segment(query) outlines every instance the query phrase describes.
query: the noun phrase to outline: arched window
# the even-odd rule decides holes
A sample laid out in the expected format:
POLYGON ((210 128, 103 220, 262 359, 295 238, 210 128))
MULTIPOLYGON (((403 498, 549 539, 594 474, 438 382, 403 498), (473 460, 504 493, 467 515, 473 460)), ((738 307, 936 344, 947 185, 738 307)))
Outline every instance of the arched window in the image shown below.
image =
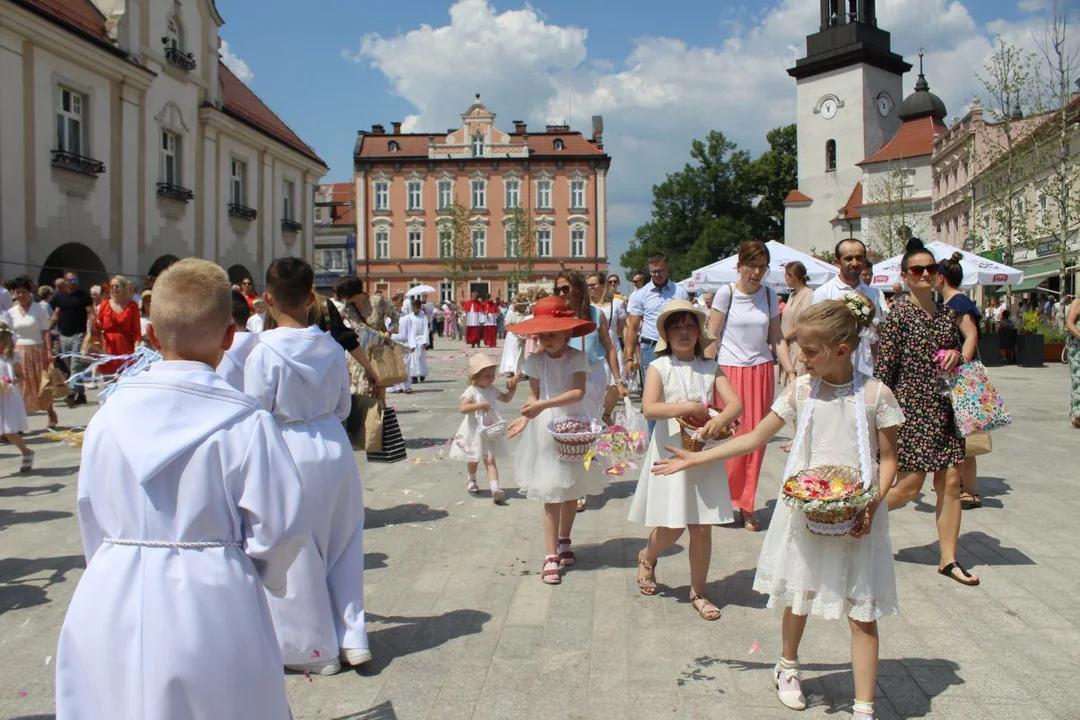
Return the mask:
POLYGON ((831 139, 826 142, 825 150, 826 156, 826 172, 836 171, 837 157, 836 141, 831 139))
POLYGON ((167 29, 167 36, 164 38, 166 46, 178 51, 183 49, 182 35, 179 22, 175 17, 169 19, 167 29))

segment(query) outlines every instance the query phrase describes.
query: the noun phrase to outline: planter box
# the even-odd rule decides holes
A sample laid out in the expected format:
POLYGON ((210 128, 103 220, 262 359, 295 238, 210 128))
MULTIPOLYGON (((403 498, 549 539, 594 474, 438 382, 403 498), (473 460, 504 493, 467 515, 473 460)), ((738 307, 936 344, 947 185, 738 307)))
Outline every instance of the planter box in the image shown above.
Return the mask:
POLYGON ((1058 342, 1044 342, 1044 361, 1050 363, 1060 363, 1065 344, 1058 342))
POLYGON ((1019 334, 1017 342, 1017 364, 1024 367, 1042 367, 1044 364, 1044 337, 1040 334, 1019 334))
POLYGON ((1001 365, 1000 350, 1000 341, 997 333, 989 333, 980 337, 978 344, 978 356, 984 366, 991 367, 1001 365))

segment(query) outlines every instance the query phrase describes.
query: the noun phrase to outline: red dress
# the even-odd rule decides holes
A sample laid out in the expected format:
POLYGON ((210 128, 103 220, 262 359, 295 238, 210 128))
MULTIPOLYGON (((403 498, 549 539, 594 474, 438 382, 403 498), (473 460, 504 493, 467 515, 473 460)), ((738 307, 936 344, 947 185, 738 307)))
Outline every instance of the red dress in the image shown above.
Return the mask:
MULTIPOLYGON (((117 315, 109 301, 105 299, 98 308, 97 317, 104 342, 106 355, 128 355, 134 353, 137 344, 141 338, 140 309, 133 300, 117 315)), ((126 363, 122 361, 113 361, 100 366, 100 372, 104 375, 117 373, 126 363)))

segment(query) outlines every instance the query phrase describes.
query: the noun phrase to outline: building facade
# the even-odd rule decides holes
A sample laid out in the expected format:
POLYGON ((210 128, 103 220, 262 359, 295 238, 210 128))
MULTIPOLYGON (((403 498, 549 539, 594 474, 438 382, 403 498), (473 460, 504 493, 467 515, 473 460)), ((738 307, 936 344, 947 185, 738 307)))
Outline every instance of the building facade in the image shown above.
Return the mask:
POLYGON ((342 278, 355 272, 356 227, 354 195, 354 185, 350 181, 320 185, 316 188, 314 214, 314 253, 312 261, 316 276, 316 289, 321 292, 327 292, 342 278))
POLYGON ((3 278, 26 272, 45 284, 67 267, 77 270, 86 282, 99 282, 112 273, 138 278, 155 273, 174 257, 199 256, 226 266, 234 282, 249 276, 258 282, 272 257, 288 254, 312 256, 314 188, 328 168, 316 154, 219 60, 219 29, 223 22, 212 0, 0 0, 0 258, 3 278))
POLYGON ((388 294, 424 283, 438 289, 440 299, 463 299, 474 291, 507 299, 525 282, 552 280, 562 268, 607 271, 606 187, 610 158, 604 151, 602 118, 594 117, 591 139, 565 125, 548 125, 543 132, 530 132, 525 123, 515 121, 513 131, 503 131, 478 99, 462 116, 462 126, 443 133, 404 133, 396 122, 389 133, 380 124, 358 134, 354 155, 354 186, 356 226, 356 273, 374 289, 388 294))

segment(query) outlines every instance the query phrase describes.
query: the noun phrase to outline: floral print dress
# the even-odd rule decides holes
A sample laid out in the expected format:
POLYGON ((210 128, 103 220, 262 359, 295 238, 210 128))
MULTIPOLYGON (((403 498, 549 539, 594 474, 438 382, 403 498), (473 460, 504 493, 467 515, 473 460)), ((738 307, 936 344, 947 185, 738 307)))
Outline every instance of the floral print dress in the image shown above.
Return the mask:
POLYGON ((965 441, 957 434, 951 400, 937 390, 937 367, 933 359, 940 350, 962 350, 962 339, 953 310, 938 303, 935 315, 931 316, 915 301, 897 304, 879 328, 880 344, 874 375, 892 389, 907 421, 898 429, 898 471, 903 472, 935 472, 963 462, 965 457, 965 441))

